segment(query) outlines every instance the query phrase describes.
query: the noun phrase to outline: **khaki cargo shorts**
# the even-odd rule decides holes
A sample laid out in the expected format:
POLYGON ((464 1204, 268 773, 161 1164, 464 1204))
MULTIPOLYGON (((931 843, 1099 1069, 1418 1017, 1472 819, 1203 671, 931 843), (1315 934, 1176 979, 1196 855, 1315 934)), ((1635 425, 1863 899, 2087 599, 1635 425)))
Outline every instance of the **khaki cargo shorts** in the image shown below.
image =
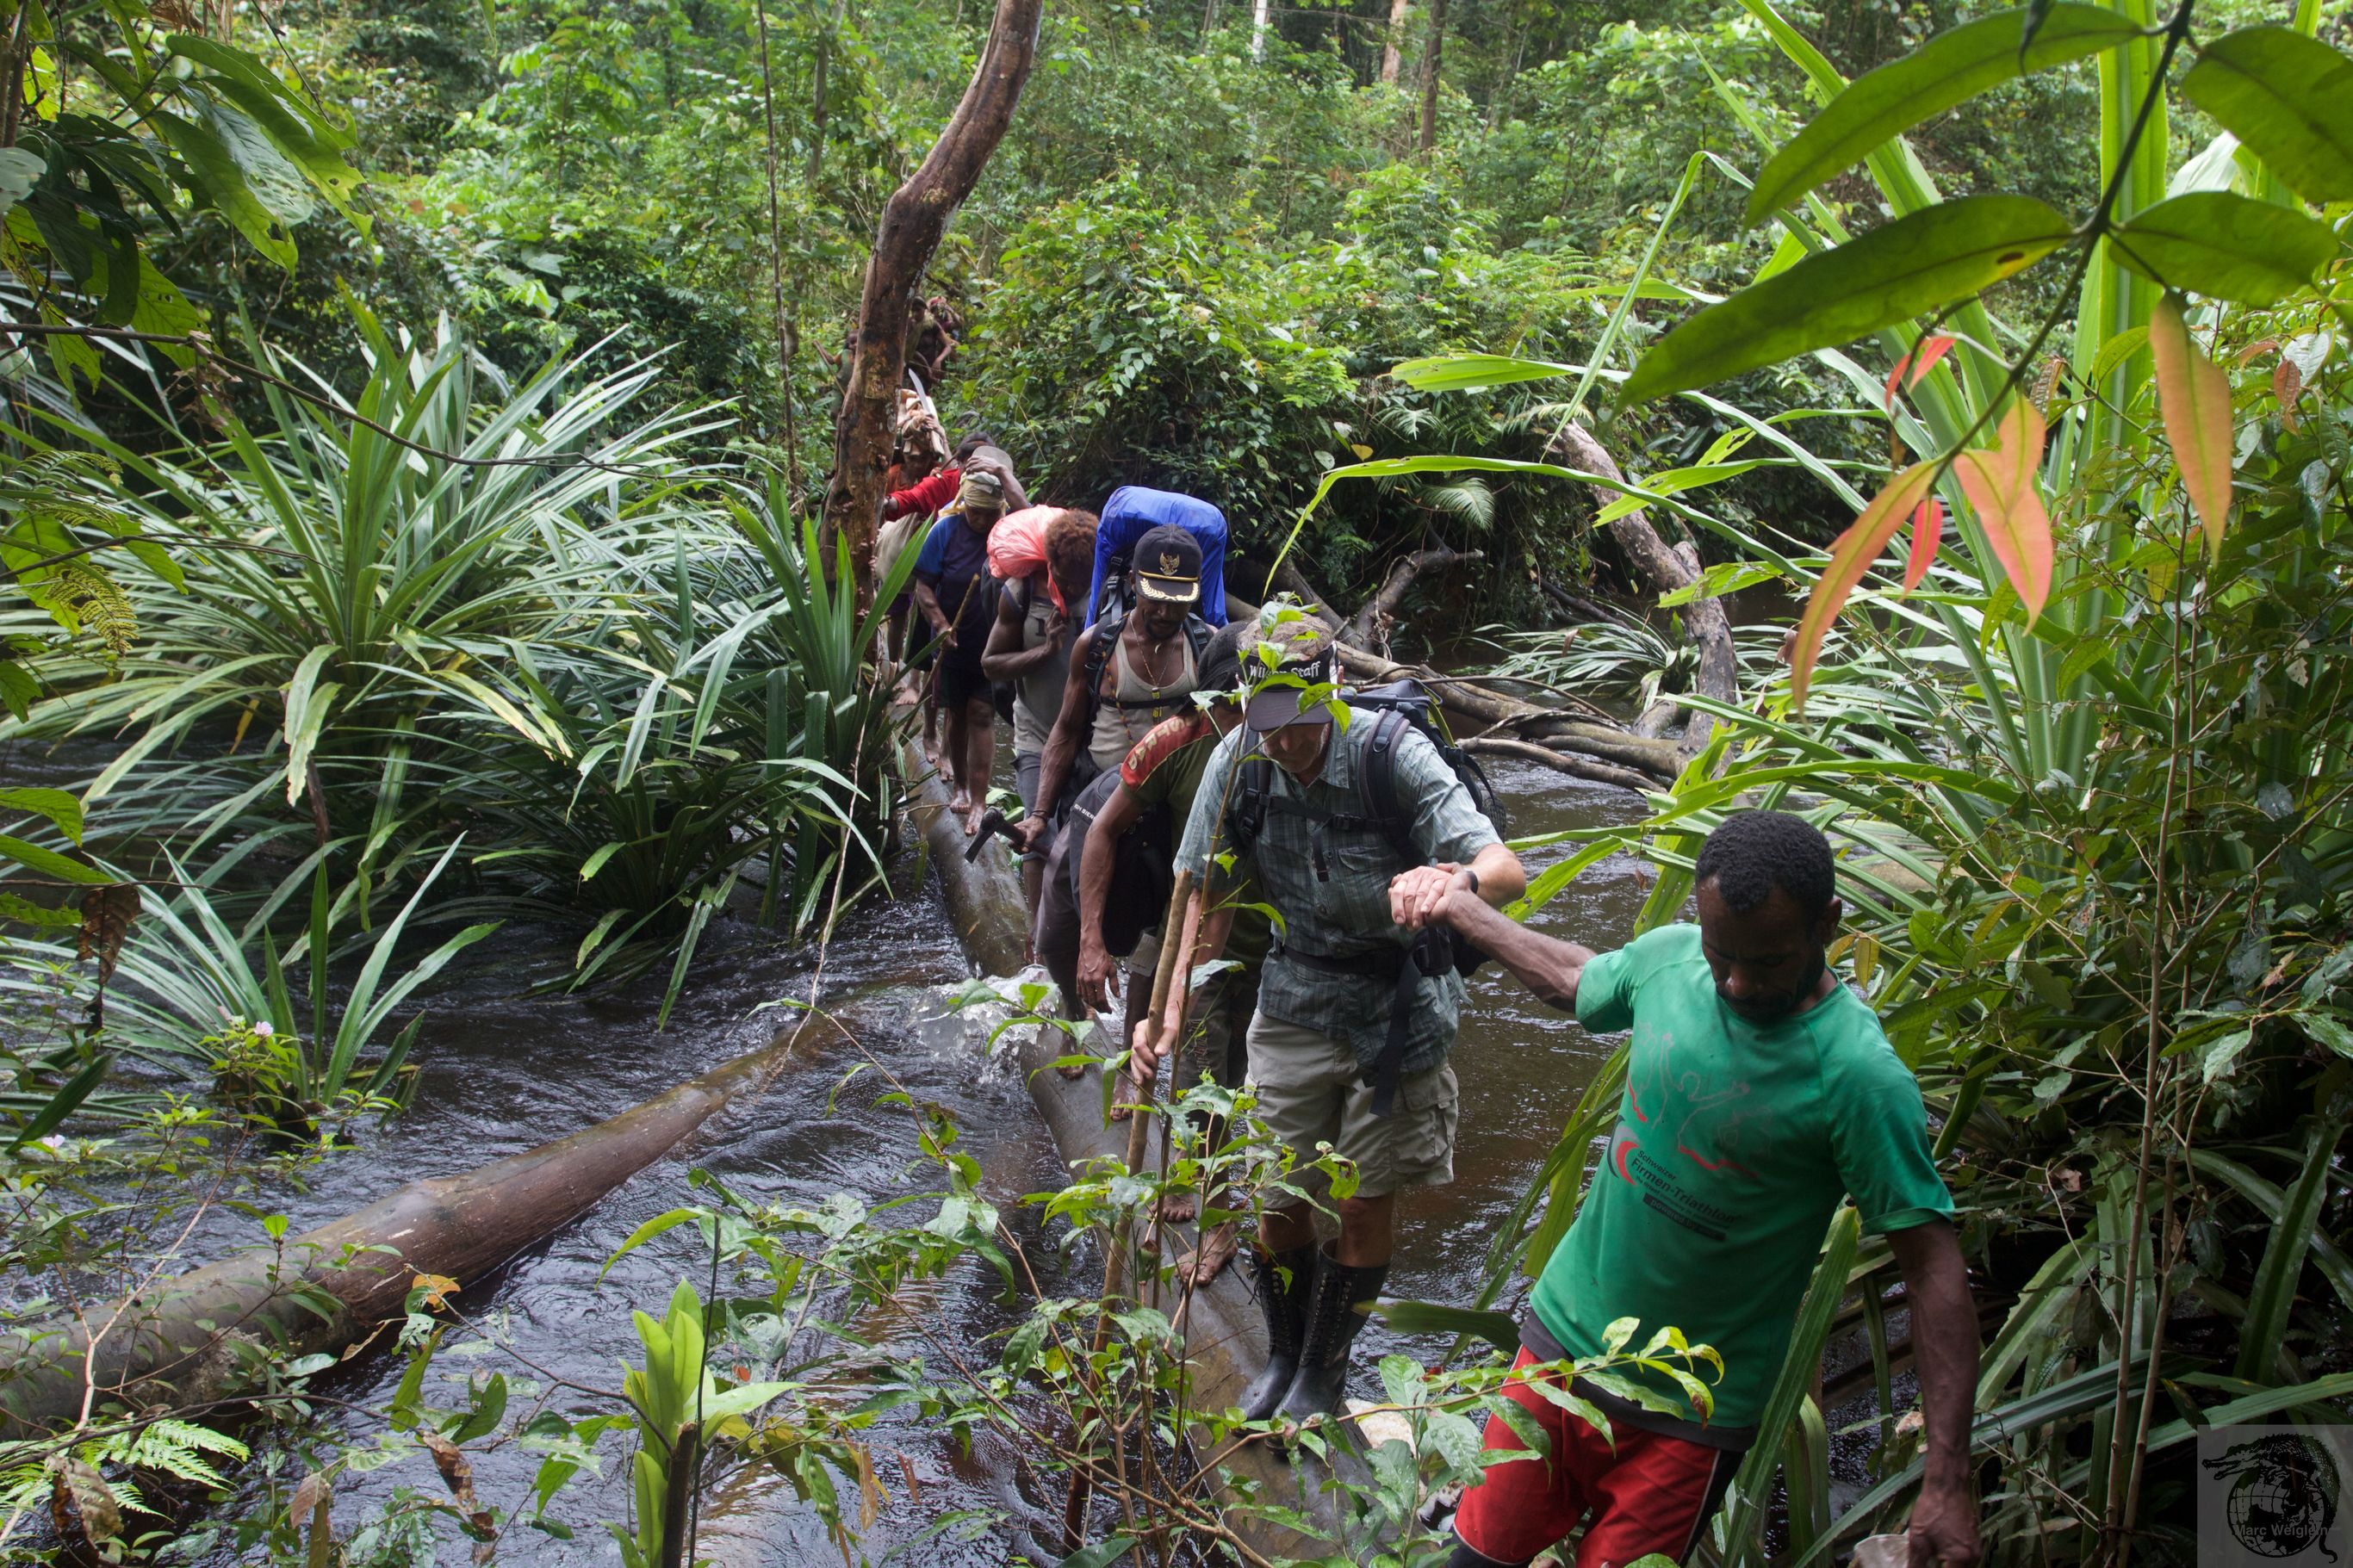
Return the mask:
MULTIPOLYGON (((1365 1083, 1355 1052, 1345 1040, 1259 1014, 1251 1020, 1247 1039, 1250 1078, 1256 1088, 1261 1114, 1302 1166, 1316 1157, 1318 1143, 1332 1143, 1335 1153, 1354 1163, 1359 1177, 1356 1196, 1377 1197, 1411 1187, 1449 1184, 1452 1178, 1451 1160, 1459 1119, 1458 1081, 1449 1062, 1401 1079, 1392 1116, 1382 1118, 1372 1114, 1373 1089, 1365 1083)), ((1320 1173, 1303 1173, 1293 1184, 1320 1199, 1327 1184, 1320 1173)))

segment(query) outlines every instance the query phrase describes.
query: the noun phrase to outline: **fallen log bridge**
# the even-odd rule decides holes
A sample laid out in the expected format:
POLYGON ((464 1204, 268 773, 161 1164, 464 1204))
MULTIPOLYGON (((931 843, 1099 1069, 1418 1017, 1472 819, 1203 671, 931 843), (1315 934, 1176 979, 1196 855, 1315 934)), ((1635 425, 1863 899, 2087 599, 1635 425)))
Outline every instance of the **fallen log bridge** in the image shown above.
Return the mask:
POLYGON ((112 1400, 137 1406, 164 1403, 182 1410, 238 1398, 250 1390, 241 1350, 259 1342, 300 1354, 342 1352, 402 1315, 415 1277, 436 1274, 469 1285, 588 1211, 634 1174, 670 1153, 737 1098, 755 1095, 831 1027, 814 1014, 769 1043, 596 1126, 469 1173, 414 1182, 355 1213, 291 1239, 281 1249, 241 1252, 132 1296, 39 1328, 0 1336, 0 1438, 23 1438, 79 1419, 112 1400))

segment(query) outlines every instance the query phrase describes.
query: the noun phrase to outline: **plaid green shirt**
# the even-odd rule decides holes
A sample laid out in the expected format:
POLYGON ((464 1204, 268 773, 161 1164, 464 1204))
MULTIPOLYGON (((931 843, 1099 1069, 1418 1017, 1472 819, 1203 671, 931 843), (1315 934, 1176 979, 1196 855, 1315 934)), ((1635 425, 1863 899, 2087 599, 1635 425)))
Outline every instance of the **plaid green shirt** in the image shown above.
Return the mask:
MULTIPOLYGON (((1248 729, 1238 729, 1219 744, 1202 778, 1175 862, 1221 895, 1243 873, 1254 875, 1259 897, 1279 912, 1278 950, 1264 970, 1258 1007, 1270 1017, 1347 1039, 1368 1073, 1386 1043, 1394 988, 1372 977, 1330 973, 1286 958, 1283 948, 1345 959, 1388 948, 1402 953, 1413 939, 1391 921, 1388 888, 1410 864, 1468 863, 1498 836, 1435 747, 1409 729, 1400 737, 1395 757, 1397 792, 1420 859, 1406 863, 1382 833, 1335 828, 1287 812, 1269 810, 1250 856, 1237 855, 1229 874, 1208 875, 1211 857, 1230 851, 1229 805, 1240 757, 1258 749, 1248 729)), ((1346 727, 1335 726, 1321 775, 1303 788, 1280 766, 1271 768, 1271 791, 1323 815, 1364 817, 1370 811, 1359 790, 1364 752, 1377 715, 1352 708, 1346 727)), ((1419 982, 1401 1068, 1408 1076, 1438 1065, 1451 1048, 1465 993, 1461 977, 1451 973, 1419 982)))

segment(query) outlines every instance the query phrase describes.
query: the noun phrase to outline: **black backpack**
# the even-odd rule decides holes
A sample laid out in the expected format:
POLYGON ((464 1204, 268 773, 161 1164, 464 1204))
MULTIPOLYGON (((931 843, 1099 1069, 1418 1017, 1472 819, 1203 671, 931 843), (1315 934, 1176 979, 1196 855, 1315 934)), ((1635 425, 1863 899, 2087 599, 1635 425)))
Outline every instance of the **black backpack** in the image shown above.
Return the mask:
MULTIPOLYGON (((1228 840, 1241 855, 1250 853, 1269 812, 1277 807, 1314 817, 1332 830, 1378 833, 1408 867, 1425 863, 1411 836, 1411 818, 1398 794, 1395 754, 1405 732, 1411 729, 1431 742, 1501 838, 1506 832, 1506 816, 1498 795, 1476 760, 1454 742, 1429 691, 1417 680, 1407 679, 1378 687, 1343 694, 1351 707, 1373 715, 1370 740, 1359 778, 1360 814, 1316 814, 1274 795, 1271 788, 1273 760, 1261 754, 1245 759, 1228 814, 1228 840)), ((1451 932, 1457 971, 1469 975, 1486 956, 1457 933, 1451 932)))

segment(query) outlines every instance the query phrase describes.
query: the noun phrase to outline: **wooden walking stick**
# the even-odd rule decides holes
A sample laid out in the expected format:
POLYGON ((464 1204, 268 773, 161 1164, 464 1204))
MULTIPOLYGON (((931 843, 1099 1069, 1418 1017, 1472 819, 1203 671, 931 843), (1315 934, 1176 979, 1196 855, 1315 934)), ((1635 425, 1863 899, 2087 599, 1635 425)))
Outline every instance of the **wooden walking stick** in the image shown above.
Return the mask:
MULTIPOLYGON (((1164 1013, 1168 1010, 1172 986, 1182 985, 1181 973, 1188 973, 1191 951, 1198 932, 1199 904, 1193 895, 1194 877, 1188 869, 1178 871, 1162 926, 1164 939, 1154 977, 1148 1009, 1142 1021, 1148 1038, 1155 1037, 1164 1013)), ((1133 1243, 1133 1215, 1120 1215, 1107 1255, 1103 1296, 1107 1300, 1130 1291, 1133 1243)), ((1131 1174, 1143 1169, 1148 1141, 1151 1108, 1156 1094, 1157 1072, 1153 1079, 1136 1086, 1136 1098, 1133 1104, 1124 1163, 1131 1174)), ((1065 1515, 1065 1532, 1074 1550, 1080 1542, 1091 1489, 1085 1468, 1074 1468, 1065 1515)), ((1111 1320, 1107 1311, 1099 1317, 1090 1355, 1100 1353, 1107 1345, 1111 1320)), ((1171 1047, 1182 1040, 1184 994, 1179 992, 1171 1047)))

